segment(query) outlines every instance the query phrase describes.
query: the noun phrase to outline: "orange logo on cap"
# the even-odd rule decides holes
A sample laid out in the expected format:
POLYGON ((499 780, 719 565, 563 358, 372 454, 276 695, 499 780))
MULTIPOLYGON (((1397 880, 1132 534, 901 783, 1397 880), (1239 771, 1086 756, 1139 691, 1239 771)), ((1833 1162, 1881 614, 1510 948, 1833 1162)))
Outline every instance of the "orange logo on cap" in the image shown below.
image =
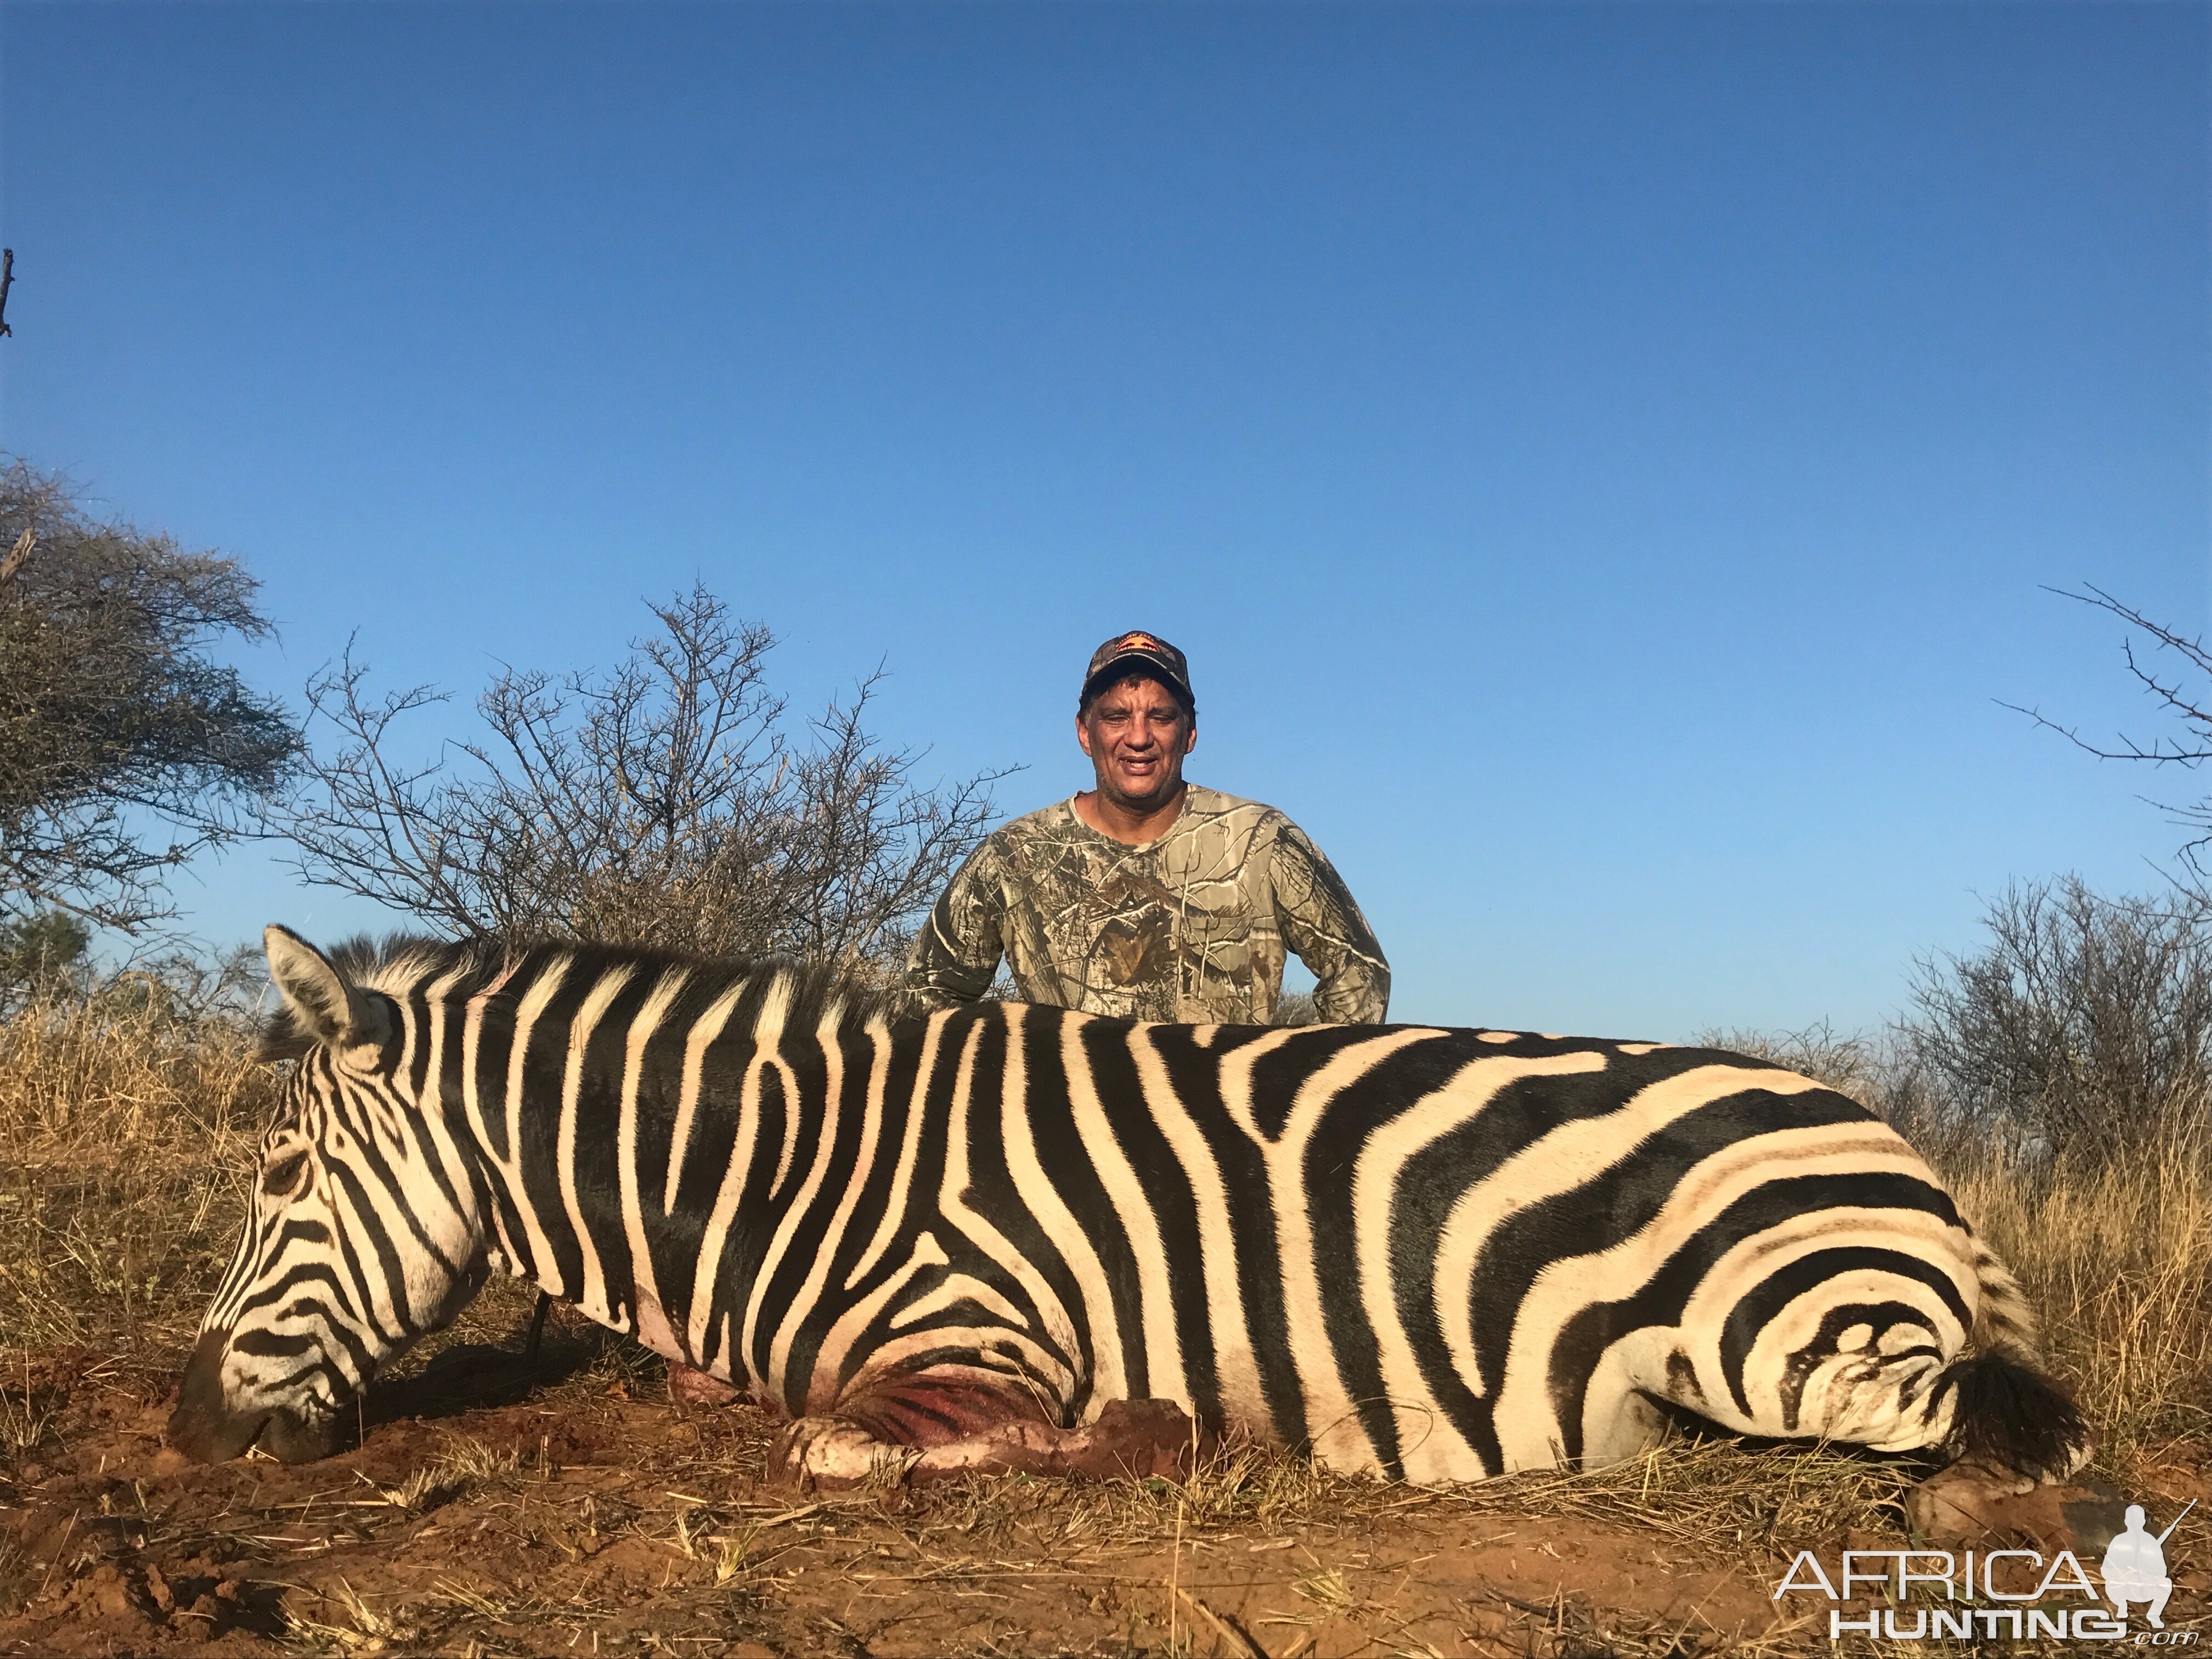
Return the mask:
POLYGON ((1123 637, 1114 647, 1116 652, 1133 648, 1141 648, 1154 651, 1160 651, 1164 648, 1158 641, 1148 634, 1141 632, 1135 632, 1123 637))

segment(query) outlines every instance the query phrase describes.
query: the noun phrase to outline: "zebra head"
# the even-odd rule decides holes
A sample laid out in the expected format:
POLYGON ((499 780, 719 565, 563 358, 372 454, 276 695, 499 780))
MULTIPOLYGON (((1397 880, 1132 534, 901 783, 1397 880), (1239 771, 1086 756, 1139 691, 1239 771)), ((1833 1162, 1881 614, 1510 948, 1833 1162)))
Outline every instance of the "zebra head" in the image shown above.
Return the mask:
POLYGON ((419 1337, 449 1322, 484 1281, 487 1261, 477 1186, 438 1115, 437 1079, 429 1078, 421 1103, 410 1093, 408 1018, 393 998, 354 981, 319 950, 275 925, 264 933, 270 974, 284 1003, 264 1057, 297 1059, 274 1123, 261 1142, 258 1172, 240 1243, 202 1326, 167 1433, 169 1443, 197 1461, 223 1461, 257 1445, 285 1462, 306 1461, 338 1450, 356 1423, 356 1404, 374 1375, 419 1337))

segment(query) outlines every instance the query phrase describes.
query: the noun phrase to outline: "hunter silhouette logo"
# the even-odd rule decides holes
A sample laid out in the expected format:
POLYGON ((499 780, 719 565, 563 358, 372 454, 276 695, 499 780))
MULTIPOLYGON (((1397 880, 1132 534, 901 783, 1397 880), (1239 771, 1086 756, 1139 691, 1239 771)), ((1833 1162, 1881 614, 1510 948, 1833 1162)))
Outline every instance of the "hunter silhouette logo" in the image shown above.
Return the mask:
POLYGON ((2127 1506, 2124 1529, 2112 1536, 2101 1561, 2102 1592, 2075 1552, 2003 1548, 1959 1553, 1929 1549, 1845 1551, 1833 1576, 1811 1551, 1798 1551, 1772 1596, 1814 1593, 1838 1603, 1872 1595, 1890 1603, 1852 1617, 1839 1607, 1829 1609, 1829 1639, 1856 1634, 1900 1642, 1935 1639, 2123 1640, 2130 1638, 2129 1609, 2136 1606, 2149 1627, 2132 1636, 2136 1646, 2192 1646, 2199 1640, 2196 1631, 2166 1632, 2162 1613, 2175 1587, 2166 1568, 2163 1547, 2197 1503, 2193 1498, 2162 1532, 2150 1534, 2142 1504, 2127 1506))
POLYGON ((2164 1629, 2162 1613, 2174 1587, 2166 1568, 2162 1546, 2196 1503, 2194 1498, 2164 1531, 2154 1536, 2145 1530, 2145 1511, 2141 1505, 2130 1505, 2124 1513, 2125 1530, 2115 1536, 2107 1548, 2101 1568, 2106 1597, 2112 1601, 2119 1617, 2125 1619, 2130 1602, 2144 1601, 2146 1620, 2154 1629, 2164 1629))

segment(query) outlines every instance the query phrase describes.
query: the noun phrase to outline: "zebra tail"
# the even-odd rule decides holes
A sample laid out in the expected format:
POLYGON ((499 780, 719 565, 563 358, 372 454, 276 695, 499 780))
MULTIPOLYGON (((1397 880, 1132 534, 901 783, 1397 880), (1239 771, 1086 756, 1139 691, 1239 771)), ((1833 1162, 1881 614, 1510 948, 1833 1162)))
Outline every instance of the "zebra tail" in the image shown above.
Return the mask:
POLYGON ((2035 1320, 2016 1279, 1995 1253, 1977 1240, 1974 1260, 1980 1293, 1970 1349, 1943 1369, 1935 1384, 1938 1395, 1953 1395, 1950 1431, 1944 1444, 1957 1457, 2046 1481, 2068 1477, 2088 1460, 2094 1443, 2088 1425, 2073 1400, 2045 1374, 2035 1341, 2035 1320))
POLYGON ((2007 1353, 1972 1353, 1953 1362, 1937 1378, 1936 1388, 1954 1395, 1950 1432, 1945 1443, 1957 1458, 2041 1480, 2063 1480, 2085 1463, 2094 1445, 2088 1426, 2075 1401, 2039 1370, 2007 1353))

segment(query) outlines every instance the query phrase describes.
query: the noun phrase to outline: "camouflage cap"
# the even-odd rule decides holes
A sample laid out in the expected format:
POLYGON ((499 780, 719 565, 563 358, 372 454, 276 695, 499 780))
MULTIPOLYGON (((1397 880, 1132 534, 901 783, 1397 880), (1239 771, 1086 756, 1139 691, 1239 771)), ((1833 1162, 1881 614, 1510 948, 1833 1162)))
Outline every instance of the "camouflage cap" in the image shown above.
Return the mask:
POLYGON ((1091 658, 1079 700, 1086 704, 1094 694, 1112 679, 1121 678, 1120 671, 1139 665, 1152 672, 1173 690, 1188 709, 1194 711, 1195 701, 1189 682, 1187 662, 1183 653, 1152 633, 1138 630, 1114 636, 1101 645, 1091 658))

